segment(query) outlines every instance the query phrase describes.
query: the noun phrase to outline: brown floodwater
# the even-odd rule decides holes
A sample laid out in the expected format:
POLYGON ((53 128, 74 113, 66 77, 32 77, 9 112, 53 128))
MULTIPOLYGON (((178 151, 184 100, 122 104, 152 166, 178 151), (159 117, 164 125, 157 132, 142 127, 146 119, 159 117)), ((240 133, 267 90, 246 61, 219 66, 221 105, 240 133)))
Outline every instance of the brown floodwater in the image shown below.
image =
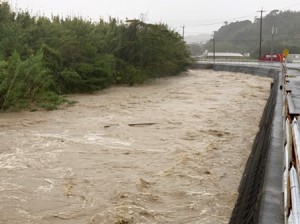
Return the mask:
POLYGON ((73 95, 68 97, 79 102, 74 106, 50 112, 40 111, 36 112, 0 113, 0 224, 83 224, 170 223, 174 224, 195 223, 228 223, 236 199, 239 182, 256 133, 263 109, 268 98, 271 79, 237 73, 192 70, 178 77, 158 79, 137 87, 113 87, 93 94, 73 95))

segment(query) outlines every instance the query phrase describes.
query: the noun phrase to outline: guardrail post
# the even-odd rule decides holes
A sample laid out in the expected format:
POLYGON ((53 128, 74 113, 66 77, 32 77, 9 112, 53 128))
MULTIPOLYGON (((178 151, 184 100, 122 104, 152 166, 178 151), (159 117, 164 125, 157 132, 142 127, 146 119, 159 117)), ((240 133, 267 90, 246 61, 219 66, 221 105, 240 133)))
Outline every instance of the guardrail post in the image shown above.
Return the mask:
POLYGON ((285 219, 284 217, 285 224, 300 224, 300 191, 299 186, 300 164, 300 129, 299 124, 297 119, 300 115, 300 111, 295 107, 292 96, 292 90, 289 85, 289 81, 287 78, 287 71, 284 63, 282 63, 282 79, 281 83, 282 94, 285 104, 284 103, 285 113, 285 139, 286 143, 284 149, 284 153, 285 157, 284 162, 283 183, 284 203, 284 211, 285 219))
POLYGON ((285 147, 285 164, 283 178, 283 183, 284 201, 284 209, 285 219, 285 223, 287 223, 287 220, 291 206, 291 202, 290 187, 289 171, 290 169, 290 156, 287 144, 285 147))
POLYGON ((293 165, 290 172, 290 177, 291 193, 292 205, 293 223, 295 224, 299 224, 300 222, 300 199, 299 188, 299 184, 298 177, 296 169, 295 169, 293 165))
MULTIPOLYGON (((292 123, 292 128, 293 136, 294 142, 293 140, 294 145, 295 157, 295 163, 297 168, 299 169, 300 167, 300 135, 299 126, 297 121, 294 117, 294 119, 292 123)), ((299 175, 299 171, 298 169, 298 173, 299 175)))

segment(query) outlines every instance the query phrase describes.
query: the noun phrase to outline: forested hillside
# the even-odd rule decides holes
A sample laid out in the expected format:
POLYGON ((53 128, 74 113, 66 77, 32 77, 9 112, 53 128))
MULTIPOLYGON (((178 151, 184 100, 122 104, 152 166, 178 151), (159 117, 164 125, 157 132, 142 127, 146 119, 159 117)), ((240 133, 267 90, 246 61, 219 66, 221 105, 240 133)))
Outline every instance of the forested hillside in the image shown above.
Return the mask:
MULTIPOLYGON (((284 48, 288 48, 291 53, 300 53, 300 12, 288 11, 279 11, 275 10, 263 17, 262 32, 262 54, 267 54, 271 52, 272 38, 272 27, 274 27, 273 37, 274 39, 273 44, 274 48, 274 52, 282 52, 284 48), (276 27, 278 32, 276 33, 276 27)), ((258 57, 259 47, 260 23, 260 18, 256 18, 254 22, 248 20, 235 22, 227 24, 221 27, 215 34, 216 52, 229 52, 250 53, 251 57, 256 58, 258 57)), ((212 52, 212 42, 208 42, 201 47, 202 51, 206 49, 212 52)))
POLYGON ((130 85, 142 83, 149 78, 174 75, 186 69, 190 59, 188 51, 182 37, 176 32, 170 29, 164 24, 148 24, 138 20, 133 20, 122 22, 112 18, 108 22, 101 20, 97 23, 74 17, 66 18, 54 17, 50 19, 45 17, 35 17, 26 12, 13 12, 8 3, 0 3, 0 110, 43 107, 49 109, 53 109, 60 103, 64 102, 59 94, 82 92, 97 90, 107 87, 113 84, 126 84, 130 85))

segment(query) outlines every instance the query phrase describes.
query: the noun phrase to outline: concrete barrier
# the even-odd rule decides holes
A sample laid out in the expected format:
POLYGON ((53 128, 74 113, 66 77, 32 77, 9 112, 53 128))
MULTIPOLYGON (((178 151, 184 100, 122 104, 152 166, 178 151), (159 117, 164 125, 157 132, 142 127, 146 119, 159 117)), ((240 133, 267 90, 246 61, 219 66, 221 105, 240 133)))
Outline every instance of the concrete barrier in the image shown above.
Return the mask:
POLYGON ((282 148, 283 143, 282 104, 282 98, 280 94, 281 89, 280 86, 281 81, 280 70, 275 68, 261 67, 257 66, 225 64, 209 64, 199 63, 194 65, 192 69, 212 69, 216 71, 221 71, 238 72, 273 78, 270 94, 261 120, 259 129, 252 147, 252 150, 246 164, 239 188, 239 194, 230 220, 230 224, 245 224, 266 223, 279 224, 284 223, 284 214, 282 192, 282 176, 283 160, 283 153, 278 153, 282 148))
POLYGON ((251 74, 265 77, 269 77, 274 78, 274 74, 276 70, 277 69, 271 68, 262 67, 256 66, 244 65, 224 64, 209 64, 199 63, 195 63, 195 64, 191 66, 191 68, 196 69, 211 69, 216 71, 220 71, 239 72, 249 74, 251 74))

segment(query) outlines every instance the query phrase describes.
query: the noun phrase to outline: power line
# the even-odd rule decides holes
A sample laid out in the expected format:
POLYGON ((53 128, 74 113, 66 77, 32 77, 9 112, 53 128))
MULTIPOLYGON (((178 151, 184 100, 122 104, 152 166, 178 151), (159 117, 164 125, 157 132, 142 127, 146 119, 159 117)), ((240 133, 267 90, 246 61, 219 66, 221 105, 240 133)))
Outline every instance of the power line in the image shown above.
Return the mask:
MULTIPOLYGON (((224 24, 224 21, 230 22, 235 21, 237 21, 237 19, 247 18, 250 16, 242 16, 244 17, 240 17, 228 19, 224 19, 220 20, 221 19, 211 20, 204 20, 203 19, 203 23, 200 23, 201 22, 202 22, 200 19, 199 21, 199 24, 191 25, 185 27, 197 27, 206 26, 215 25, 224 24), (219 21, 217 22, 212 22, 214 21, 219 21)), ((253 15, 255 14, 250 14, 253 15)))
MULTIPOLYGON (((255 13, 250 13, 248 14, 243 16, 232 18, 226 18, 220 19, 222 18, 216 19, 198 20, 189 20, 185 22, 194 23, 191 25, 187 25, 184 27, 189 28, 198 27, 216 25, 223 24, 225 20, 226 21, 231 22, 235 21, 239 19, 243 19, 248 18, 255 15, 255 13)), ((292 12, 292 14, 282 14, 276 15, 276 18, 293 16, 297 16, 296 13, 292 12)), ((280 12, 281 10, 293 7, 300 5, 300 3, 298 3, 296 4, 291 5, 278 9, 280 12)), ((272 19, 275 17, 264 17, 263 20, 272 19)), ((266 12, 272 12, 270 11, 263 11, 266 12)))
MULTIPOLYGON (((206 23, 201 23, 193 25, 190 25, 186 26, 187 28, 196 27, 206 26, 215 25, 224 24, 224 21, 230 22, 234 20, 235 19, 225 19, 222 21, 217 22, 213 22, 209 23, 209 20, 205 20, 208 22, 206 23)), ((298 16, 300 15, 296 13, 298 12, 292 12, 292 14, 282 14, 282 15, 280 14, 275 16, 275 18, 281 18, 286 17, 298 16)), ((274 19, 274 17, 268 16, 270 17, 263 17, 262 20, 265 20, 274 19)), ((248 18, 246 17, 239 17, 242 18, 248 18)), ((263 11, 266 12, 268 11, 263 11)), ((254 15, 253 13, 252 15, 254 15)), ((212 19, 211 21, 213 21, 212 19)))
MULTIPOLYGON (((243 16, 232 18, 226 18, 210 19, 204 19, 198 20, 200 19, 190 20, 184 20, 184 21, 184 22, 199 23, 207 23, 217 21, 222 22, 226 20, 230 21, 239 19, 246 18, 250 16, 255 15, 255 13, 250 13, 252 14, 248 14, 243 16)), ((182 22, 183 20, 168 20, 167 22, 182 22)))
POLYGON ((294 4, 284 7, 279 10, 281 10, 289 8, 300 5, 300 3, 295 3, 297 4, 294 4))
POLYGON ((299 12, 298 11, 296 12, 290 12, 284 11, 279 14, 274 15, 270 16, 267 15, 267 16, 262 19, 265 20, 273 20, 275 17, 275 19, 279 18, 283 18, 290 17, 299 16, 299 12))

